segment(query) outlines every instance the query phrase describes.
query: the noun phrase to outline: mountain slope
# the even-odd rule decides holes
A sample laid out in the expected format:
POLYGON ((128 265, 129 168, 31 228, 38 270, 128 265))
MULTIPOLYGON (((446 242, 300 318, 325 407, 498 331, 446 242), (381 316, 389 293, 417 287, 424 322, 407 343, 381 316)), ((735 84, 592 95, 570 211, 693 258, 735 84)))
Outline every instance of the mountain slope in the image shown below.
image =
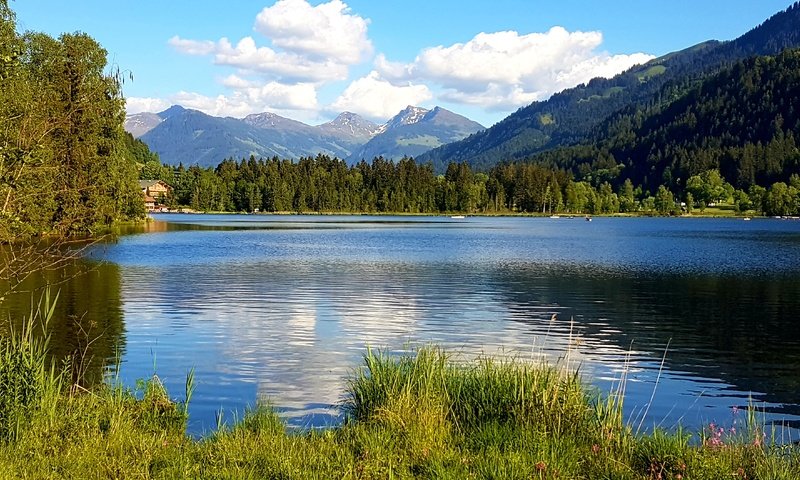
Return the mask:
POLYGON ((297 132, 310 133, 314 131, 314 127, 308 125, 298 121, 286 118, 270 112, 265 112, 261 113, 247 115, 242 121, 247 124, 258 128, 297 132))
POLYGON ((146 112, 127 116, 124 123, 124 129, 131 134, 134 138, 138 138, 159 125, 163 120, 158 114, 146 112))
POLYGON ((419 162, 431 161, 438 171, 443 171, 449 162, 467 162, 477 168, 485 168, 500 161, 524 158, 533 154, 560 146, 574 144, 586 138, 591 131, 610 115, 626 106, 646 104, 669 82, 699 77, 717 71, 725 65, 753 55, 773 55, 788 47, 800 46, 800 3, 795 3, 784 12, 780 12, 746 34, 730 42, 711 41, 655 59, 644 65, 636 66, 610 79, 596 78, 587 83, 554 95, 546 101, 536 102, 519 110, 489 129, 452 144, 445 145, 420 156, 419 162))
POLYGON ((352 164, 363 159, 369 161, 376 157, 382 156, 387 159, 399 159, 405 156, 414 157, 441 145, 462 139, 471 134, 484 129, 482 125, 440 107, 429 110, 418 107, 408 106, 385 124, 378 128, 379 133, 357 150, 348 159, 352 164))
POLYGON ((378 133, 379 126, 372 122, 364 119, 358 115, 350 112, 343 112, 332 121, 319 125, 317 128, 324 133, 347 140, 354 144, 364 144, 378 133))
POLYGON ((797 140, 800 136, 800 49, 785 51, 774 57, 755 57, 741 61, 700 82, 665 87, 660 96, 674 100, 642 107, 630 107, 608 119, 584 145, 565 147, 542 153, 532 158, 535 162, 568 169, 583 177, 609 175, 612 182, 619 183, 627 179, 652 191, 663 183, 675 191, 681 191, 689 177, 713 169, 719 170, 724 178, 736 188, 746 190, 753 185, 770 185, 779 181, 788 182, 793 173, 800 173, 800 153, 797 140))

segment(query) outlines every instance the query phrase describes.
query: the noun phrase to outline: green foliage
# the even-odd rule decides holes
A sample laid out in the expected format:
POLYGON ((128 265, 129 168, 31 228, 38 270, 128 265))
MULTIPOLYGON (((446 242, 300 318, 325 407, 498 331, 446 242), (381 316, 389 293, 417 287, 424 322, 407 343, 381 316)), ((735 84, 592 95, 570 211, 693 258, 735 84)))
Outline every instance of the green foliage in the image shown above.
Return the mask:
POLYGON ((661 183, 674 192, 689 189, 700 206, 727 200, 735 189, 747 190, 753 185, 767 186, 780 181, 786 182, 800 167, 800 151, 795 140, 800 133, 800 115, 789 99, 800 96, 800 50, 787 50, 774 57, 759 57, 741 61, 712 75, 665 85, 655 100, 644 105, 628 107, 608 117, 583 144, 554 150, 532 157, 530 161, 554 167, 569 169, 579 178, 611 173, 610 182, 618 186, 628 179, 654 192, 661 183), (609 169, 610 157, 623 169, 609 169))
POLYGON ((790 215, 796 215, 800 210, 800 190, 794 187, 781 182, 777 182, 770 187, 764 199, 764 214, 769 215, 781 216, 790 215))
POLYGON ((287 212, 368 212, 429 213, 443 211, 477 212, 502 207, 496 196, 500 195, 496 184, 489 184, 489 178, 482 174, 474 175, 467 165, 455 166, 449 177, 436 177, 430 166, 417 164, 413 159, 405 158, 396 163, 378 157, 370 164, 363 161, 349 168, 342 160, 322 155, 312 158, 302 158, 296 163, 289 160, 245 158, 239 162, 229 159, 222 162, 214 169, 203 169, 198 166, 154 169, 163 178, 168 170, 174 181, 176 203, 198 210, 287 212), (492 190, 495 197, 490 199, 487 188, 492 190))
POLYGON ((694 452, 689 443, 690 435, 685 433, 679 428, 676 432, 671 433, 656 429, 651 433, 640 438, 634 443, 633 456, 633 463, 636 470, 649 473, 652 478, 675 478, 679 475, 683 476, 687 475, 688 462, 694 452))
POLYGON ((657 212, 662 215, 666 215, 672 213, 675 209, 675 203, 673 195, 664 185, 660 185, 656 194, 654 202, 654 205, 657 212))
POLYGON ((736 190, 733 195, 733 199, 735 208, 738 213, 744 213, 752 209, 753 206, 747 193, 741 190, 736 190))
POLYGON ((160 162, 158 154, 151 152, 148 146, 140 140, 135 138, 128 132, 123 132, 123 141, 124 149, 129 160, 138 165, 144 165, 155 162, 160 166, 160 162))
POLYGON ((122 125, 124 116, 119 77, 113 72, 107 72, 106 51, 85 33, 65 34, 56 39, 40 33, 30 33, 20 36, 13 31, 13 16, 4 4, 0 10, 1 59, 4 80, 0 83, 0 241, 41 233, 68 235, 91 232, 119 219, 135 217, 143 213, 142 199, 136 183, 136 169, 124 152, 122 125))
MULTIPOLYGON (((462 433, 482 427, 485 423, 523 425, 530 426, 555 435, 567 434, 580 435, 590 414, 583 387, 577 376, 542 366, 532 366, 522 363, 484 358, 467 365, 454 364, 442 350, 435 348, 423 348, 412 357, 392 358, 382 353, 368 352, 364 359, 366 367, 350 381, 349 396, 344 408, 353 421, 365 421, 382 417, 384 412, 397 402, 407 402, 407 406, 428 402, 429 406, 462 433)), ((443 431, 441 426, 430 431, 443 431)))
POLYGON ((728 185, 721 177, 718 170, 709 170, 699 175, 692 176, 687 180, 686 187, 687 192, 692 194, 694 200, 698 201, 703 209, 710 204, 722 201, 726 195, 726 185, 728 185))

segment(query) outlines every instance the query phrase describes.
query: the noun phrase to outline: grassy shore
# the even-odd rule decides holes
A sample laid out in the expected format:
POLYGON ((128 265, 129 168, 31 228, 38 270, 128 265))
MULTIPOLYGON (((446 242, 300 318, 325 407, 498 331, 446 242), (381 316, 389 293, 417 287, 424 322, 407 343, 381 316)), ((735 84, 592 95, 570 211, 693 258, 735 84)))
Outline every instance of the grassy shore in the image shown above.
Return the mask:
POLYGON ((713 426, 693 435, 679 429, 638 434, 622 421, 622 389, 605 397, 584 386, 576 373, 540 364, 485 358, 466 364, 455 362, 438 347, 424 348, 406 357, 393 357, 368 350, 362 367, 349 379, 343 408, 347 420, 339 427, 318 431, 289 431, 275 412, 266 405, 249 412, 233 427, 225 427, 199 440, 184 434, 193 379, 189 375, 183 401, 172 401, 157 376, 128 390, 112 382, 87 390, 68 383, 69 364, 48 365, 45 344, 34 340, 37 336, 31 327, 0 341, 0 474, 1 478, 94 478, 355 479, 422 478, 569 479, 800 479, 800 453, 796 447, 774 444, 754 416, 737 432, 713 426))

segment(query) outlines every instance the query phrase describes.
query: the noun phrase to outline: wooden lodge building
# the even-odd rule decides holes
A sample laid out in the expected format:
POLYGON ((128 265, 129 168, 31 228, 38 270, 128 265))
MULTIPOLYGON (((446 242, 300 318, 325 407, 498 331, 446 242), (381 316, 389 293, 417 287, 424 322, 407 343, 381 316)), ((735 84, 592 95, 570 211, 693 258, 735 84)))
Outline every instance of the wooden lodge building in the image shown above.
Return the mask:
POLYGON ((148 212, 161 211, 165 208, 163 205, 164 198, 171 193, 172 187, 160 180, 140 180, 139 184, 144 196, 146 209, 148 212))

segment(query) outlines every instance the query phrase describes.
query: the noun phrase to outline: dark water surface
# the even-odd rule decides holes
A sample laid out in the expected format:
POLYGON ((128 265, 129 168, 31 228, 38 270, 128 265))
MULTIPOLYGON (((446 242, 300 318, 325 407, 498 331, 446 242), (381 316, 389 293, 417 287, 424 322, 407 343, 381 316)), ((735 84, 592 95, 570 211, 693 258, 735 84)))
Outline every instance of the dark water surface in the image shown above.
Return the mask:
MULTIPOLYGON (((129 385, 156 372, 175 396, 181 396, 186 373, 195 367, 197 388, 191 407, 190 431, 200 434, 214 428, 217 411, 230 420, 261 398, 269 399, 294 426, 320 426, 335 423, 347 376, 360 362, 367 345, 401 353, 421 343, 438 343, 466 357, 484 353, 567 361, 605 391, 627 371, 626 411, 635 425, 672 427, 679 422, 695 429, 709 422, 732 423, 734 407, 746 407, 750 401, 767 412, 766 421, 797 424, 800 414, 800 220, 762 220, 607 218, 584 219, 512 218, 249 216, 158 215, 146 233, 121 236, 116 242, 96 247, 91 257, 107 261, 99 265, 89 262, 44 275, 50 283, 62 278, 55 344, 65 351, 76 348, 86 353, 90 376, 101 377, 104 365, 113 369, 115 350, 120 354, 119 376, 129 385)), ((30 293, 5 302, 12 314, 30 306, 30 293)))

